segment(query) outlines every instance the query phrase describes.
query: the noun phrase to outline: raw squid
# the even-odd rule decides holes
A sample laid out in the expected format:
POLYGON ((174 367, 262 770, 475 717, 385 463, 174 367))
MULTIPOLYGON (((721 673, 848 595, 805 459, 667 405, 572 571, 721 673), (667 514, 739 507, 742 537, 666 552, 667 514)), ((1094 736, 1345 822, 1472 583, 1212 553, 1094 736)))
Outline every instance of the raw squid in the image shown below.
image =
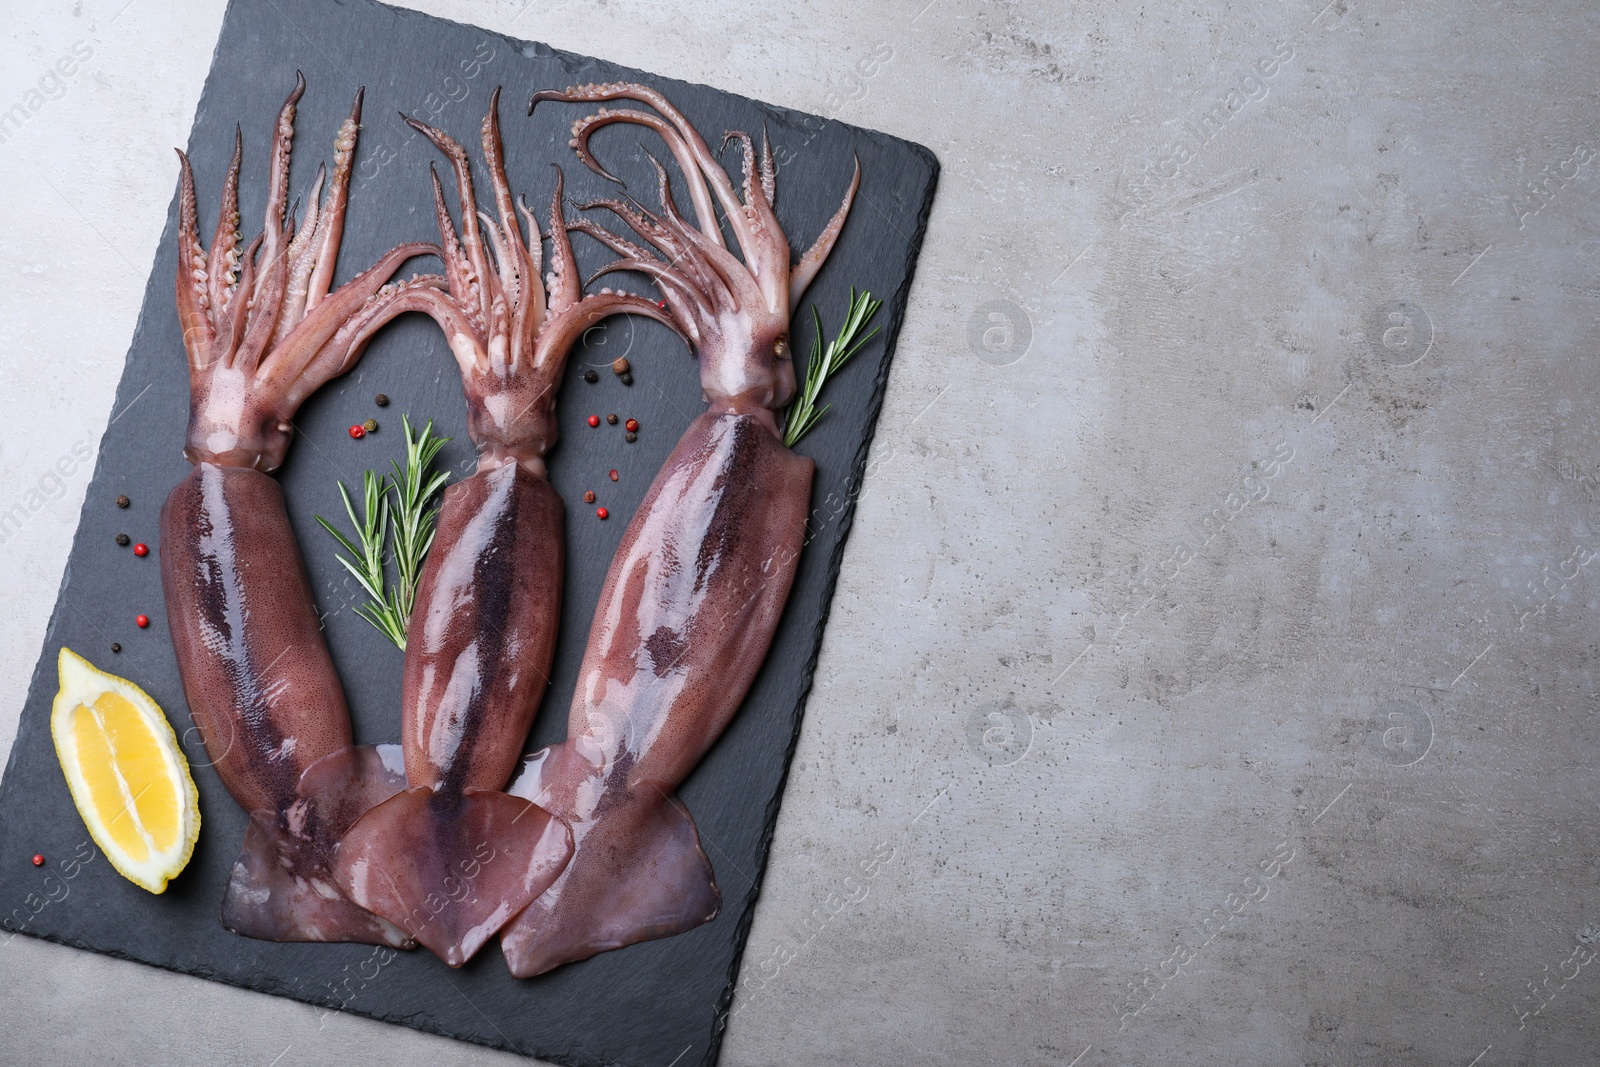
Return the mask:
POLYGON ((702 138, 664 96, 641 85, 611 83, 536 94, 532 102, 636 100, 655 110, 602 110, 573 124, 573 145, 587 165, 608 178, 587 145, 594 130, 617 121, 647 126, 663 139, 686 177, 696 224, 681 219, 659 162, 661 216, 614 200, 601 201, 666 260, 589 222, 571 223, 623 257, 608 268, 649 274, 665 296, 671 319, 696 348, 707 411, 693 421, 659 474, 622 539, 599 599, 569 717, 568 740, 531 756, 510 790, 553 812, 571 827, 575 854, 559 878, 504 931, 501 942, 512 972, 523 978, 618 947, 691 929, 716 917, 721 897, 695 826, 674 791, 719 736, 744 698, 769 648, 792 583, 802 543, 814 463, 785 448, 776 415, 795 395, 796 381, 788 345, 790 313, 831 250, 846 220, 860 177, 859 164, 840 208, 811 249, 791 268, 789 245, 773 213, 774 167, 766 144, 759 159, 747 134, 728 134, 744 151, 743 199, 702 138), (714 213, 721 206, 743 259, 728 250, 714 213))
POLYGON ((352 903, 337 889, 328 867, 337 838, 360 813, 402 787, 396 753, 353 747, 348 709, 321 631, 311 590, 278 484, 269 474, 285 457, 297 408, 316 389, 354 364, 370 336, 350 329, 355 316, 378 309, 396 292, 383 284, 408 257, 437 253, 432 244, 401 244, 353 280, 330 292, 346 209, 351 163, 360 122, 361 93, 338 133, 329 201, 321 205, 322 171, 298 229, 286 209, 294 115, 305 84, 299 75, 275 125, 264 233, 241 252, 237 191, 243 139, 237 138, 211 249, 201 250, 192 169, 182 152, 176 301, 189 363, 191 406, 185 454, 195 468, 170 494, 162 509, 160 559, 168 622, 191 713, 223 784, 251 817, 245 841, 225 892, 221 919, 235 933, 278 941, 353 941, 409 945, 404 932, 352 903))
POLYGON ((402 696, 402 739, 408 788, 361 817, 340 844, 336 876, 351 898, 400 927, 453 966, 460 966, 558 876, 573 851, 568 826, 528 800, 501 792, 517 767, 551 667, 560 610, 564 557, 562 501, 546 479, 544 456, 557 439, 554 402, 568 353, 585 330, 612 313, 631 312, 669 321, 651 300, 608 290, 583 298, 562 213, 559 169, 550 208, 551 263, 546 286, 539 281, 542 247, 538 227, 525 207, 530 237, 524 242, 506 177, 497 116, 498 88, 480 132, 499 222, 477 211, 467 153, 441 129, 406 120, 450 158, 460 198, 460 234, 451 220, 437 174, 432 179, 445 263, 444 290, 421 283, 381 313, 415 309, 435 318, 458 361, 468 402, 470 434, 479 451, 478 471, 446 492, 432 549, 423 570, 406 644, 402 696))

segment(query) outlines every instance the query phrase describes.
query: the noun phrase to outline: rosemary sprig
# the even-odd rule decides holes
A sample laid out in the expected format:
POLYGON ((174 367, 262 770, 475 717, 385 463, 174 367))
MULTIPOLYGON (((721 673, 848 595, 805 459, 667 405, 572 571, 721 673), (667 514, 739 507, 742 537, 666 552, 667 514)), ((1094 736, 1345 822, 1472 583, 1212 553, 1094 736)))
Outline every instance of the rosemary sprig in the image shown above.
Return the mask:
POLYGON ((873 299, 870 292, 863 291, 858 295, 852 286, 848 312, 837 336, 824 347, 822 340, 823 326, 816 305, 812 306, 815 330, 804 382, 797 396, 785 413, 784 444, 791 448, 818 422, 832 405, 816 408, 816 402, 825 382, 879 332, 876 327, 864 335, 860 335, 882 305, 882 301, 873 299))
POLYGON ((350 555, 336 557, 373 600, 355 610, 400 649, 405 650, 407 633, 423 561, 433 541, 439 509, 430 504, 448 479, 446 473, 427 470, 448 439, 433 436, 431 418, 419 435, 414 436, 407 417, 401 417, 407 455, 404 467, 392 459, 393 477, 368 470, 363 473, 363 512, 359 518, 343 482, 338 484, 347 514, 356 533, 353 541, 320 515, 314 517, 350 555), (390 591, 384 566, 386 543, 397 573, 397 587, 390 591))
MULTIPOLYGON (((393 552, 399 579, 399 606, 405 620, 409 622, 420 577, 421 565, 433 542, 439 508, 429 506, 449 478, 444 471, 427 471, 439 451, 449 439, 433 437, 431 418, 421 434, 413 438, 408 418, 402 416, 408 458, 403 470, 395 460, 390 461, 395 473, 390 484, 396 498, 393 552)), ((403 633, 399 646, 404 649, 403 633)))

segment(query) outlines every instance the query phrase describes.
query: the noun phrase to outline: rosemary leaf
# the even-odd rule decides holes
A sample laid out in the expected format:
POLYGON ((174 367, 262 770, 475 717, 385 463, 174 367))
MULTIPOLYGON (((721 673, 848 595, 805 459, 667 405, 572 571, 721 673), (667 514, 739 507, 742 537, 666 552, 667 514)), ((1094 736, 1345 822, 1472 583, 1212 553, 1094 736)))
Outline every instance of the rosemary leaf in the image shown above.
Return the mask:
POLYGON ((850 303, 845 320, 835 338, 824 347, 822 340, 823 327, 820 315, 814 304, 812 310, 815 329, 804 381, 793 403, 786 409, 784 424, 784 444, 792 448, 819 421, 832 405, 816 406, 824 384, 879 332, 876 327, 865 334, 861 332, 870 322, 882 305, 882 301, 873 299, 868 291, 858 294, 853 287, 850 292, 850 303))
POLYGON ((403 651, 424 560, 433 540, 438 512, 434 499, 448 480, 447 473, 428 470, 447 439, 433 436, 431 419, 415 437, 407 417, 401 417, 406 450, 405 466, 392 460, 393 477, 366 470, 363 476, 362 508, 359 517, 349 492, 341 481, 339 488, 350 524, 356 533, 353 540, 321 516, 314 516, 348 554, 335 557, 372 599, 354 610, 403 651), (391 590, 385 565, 386 557, 393 562, 397 581, 391 590))

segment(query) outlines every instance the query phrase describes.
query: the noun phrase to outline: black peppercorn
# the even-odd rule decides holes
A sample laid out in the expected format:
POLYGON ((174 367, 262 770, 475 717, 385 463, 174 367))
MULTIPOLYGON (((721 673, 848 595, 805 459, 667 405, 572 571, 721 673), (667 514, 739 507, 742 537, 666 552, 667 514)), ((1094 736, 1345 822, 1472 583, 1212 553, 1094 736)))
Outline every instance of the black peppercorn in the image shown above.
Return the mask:
POLYGON ((620 375, 621 382, 626 386, 631 386, 633 383, 633 376, 629 373, 624 373, 620 375))
POLYGON ((597 382, 599 377, 596 371, 592 369, 589 369, 584 372, 583 377, 585 381, 592 384, 597 382))
POLYGON ((120 654, 121 650, 121 646, 120 643, 113 642, 110 647, 112 652, 115 654, 120 654))
POLYGON ((127 546, 130 542, 130 537, 125 533, 117 533, 115 536, 115 542, 120 546, 127 546))
POLYGON ((389 403, 389 397, 383 393, 377 393, 374 399, 375 404, 380 407, 386 407, 389 403))
POLYGON ((128 496, 124 495, 119 495, 115 502, 117 507, 127 509, 130 505, 130 500, 128 496))
POLYGON ((636 442, 638 436, 636 432, 628 432, 626 435, 626 440, 630 443, 636 442))

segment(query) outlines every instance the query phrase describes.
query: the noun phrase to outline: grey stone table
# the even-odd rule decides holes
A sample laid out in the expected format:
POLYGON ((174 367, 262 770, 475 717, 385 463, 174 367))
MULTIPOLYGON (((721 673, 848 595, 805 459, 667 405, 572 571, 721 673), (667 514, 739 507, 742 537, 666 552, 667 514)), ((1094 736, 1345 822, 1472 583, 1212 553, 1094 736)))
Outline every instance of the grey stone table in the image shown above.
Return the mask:
MULTIPOLYGON (((1596 798, 1600 478, 1596 64, 1600 30, 1592 5, 1261 3, 1225 5, 908 3, 554 5, 428 0, 426 11, 905 136, 935 150, 944 171, 725 1044, 725 1064, 1571 1064, 1589 1062, 1600 1029, 1596 798)), ((9 10, 0 102, 0 513, 0 603, 0 750, 8 749, 82 497, 129 338, 223 5, 85 0, 9 10)), ((0 1062, 33 1064, 510 1064, 516 1057, 18 937, 0 942, 0 1062)))

